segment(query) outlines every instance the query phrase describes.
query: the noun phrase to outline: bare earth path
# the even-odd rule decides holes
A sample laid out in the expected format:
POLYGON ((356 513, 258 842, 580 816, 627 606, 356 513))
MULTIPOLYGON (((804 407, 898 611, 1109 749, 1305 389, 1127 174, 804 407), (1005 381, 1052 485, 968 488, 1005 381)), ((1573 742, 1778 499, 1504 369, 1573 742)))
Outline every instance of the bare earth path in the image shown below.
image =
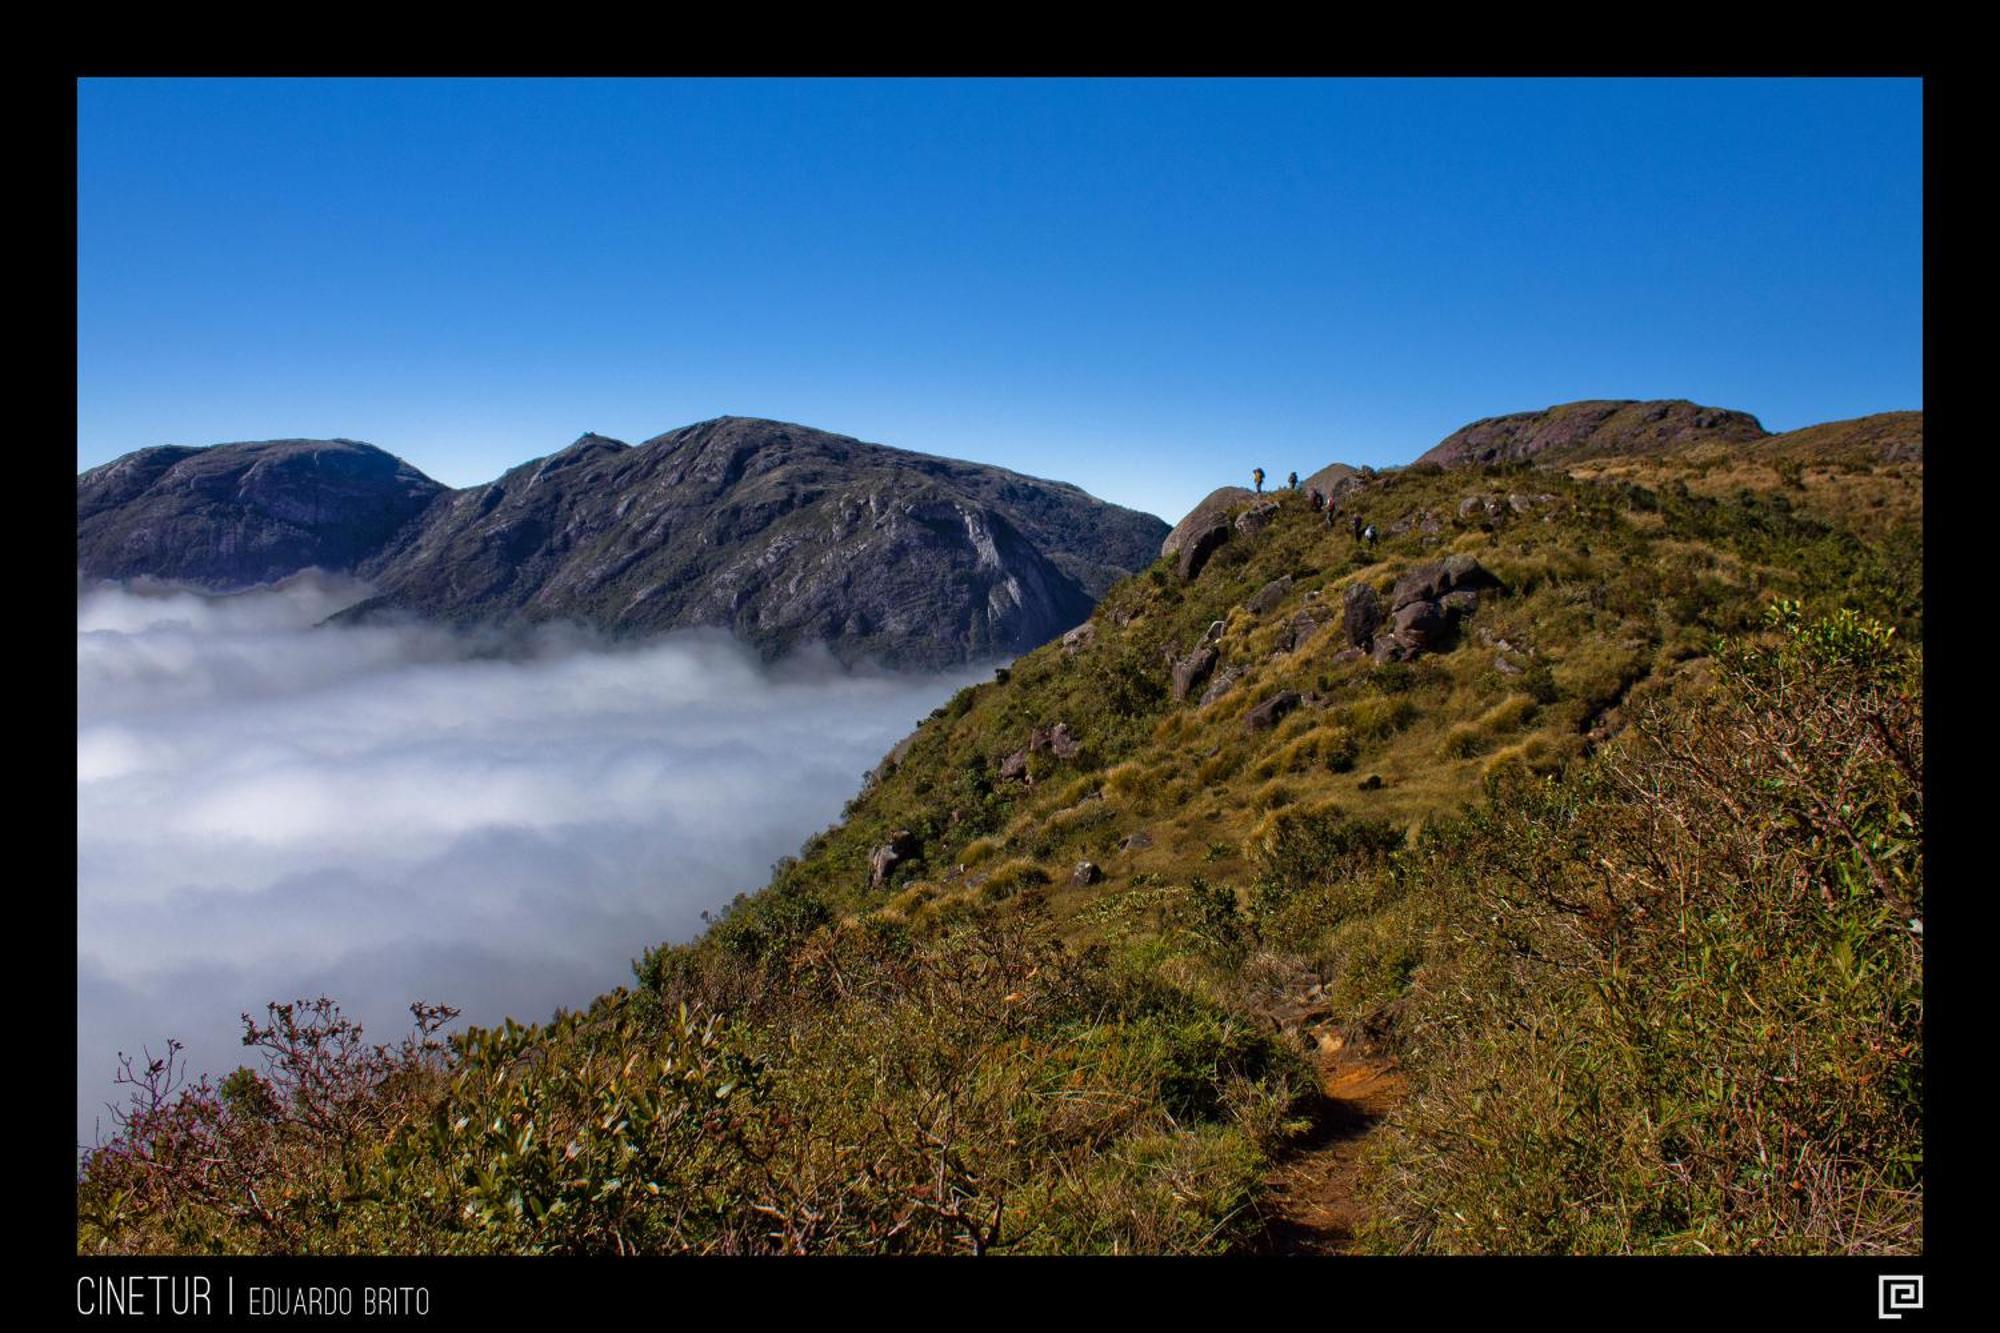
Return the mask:
POLYGON ((1322 1037, 1317 1058, 1324 1101, 1316 1108, 1313 1127, 1268 1179, 1270 1219, 1260 1249, 1266 1253, 1320 1255, 1348 1253, 1366 1212, 1357 1196, 1360 1153, 1367 1136, 1403 1094, 1406 1084, 1392 1062, 1332 1034, 1322 1037))

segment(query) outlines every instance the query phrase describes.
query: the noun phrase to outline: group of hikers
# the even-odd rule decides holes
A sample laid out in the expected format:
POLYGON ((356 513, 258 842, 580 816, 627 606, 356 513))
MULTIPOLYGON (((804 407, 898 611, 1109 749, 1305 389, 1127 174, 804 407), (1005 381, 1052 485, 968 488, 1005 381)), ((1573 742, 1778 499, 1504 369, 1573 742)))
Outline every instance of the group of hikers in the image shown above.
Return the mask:
MULTIPOLYGON (((1326 525, 1331 529, 1340 506, 1330 496, 1324 495, 1315 488, 1307 491, 1308 501, 1314 511, 1324 513, 1326 525)), ((1373 546, 1379 537, 1373 523, 1365 524, 1361 516, 1357 513, 1348 515, 1353 537, 1358 542, 1373 546)), ((1255 491, 1262 495, 1266 472, 1260 467, 1254 467, 1251 474, 1255 491)), ((1300 480, 1295 470, 1288 474, 1287 488, 1294 491, 1299 488, 1300 480)))

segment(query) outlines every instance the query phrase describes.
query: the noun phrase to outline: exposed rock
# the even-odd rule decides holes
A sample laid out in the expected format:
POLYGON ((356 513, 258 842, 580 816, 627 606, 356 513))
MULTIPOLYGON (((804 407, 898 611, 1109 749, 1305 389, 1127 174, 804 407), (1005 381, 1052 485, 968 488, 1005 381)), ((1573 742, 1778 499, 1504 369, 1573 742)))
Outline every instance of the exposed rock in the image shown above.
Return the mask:
POLYGON ((1289 575, 1284 575, 1268 583, 1249 599, 1245 606, 1259 616, 1267 614, 1281 603, 1289 593, 1293 585, 1293 578, 1289 575))
POLYGON ((1443 561, 1419 566, 1406 572, 1393 586, 1389 599, 1392 612, 1417 601, 1435 601, 1457 589, 1474 590, 1499 587, 1499 581, 1470 555, 1454 554, 1443 561))
POLYGON ((1200 706, 1205 707, 1213 703, 1227 693, 1241 677, 1243 673, 1242 668, 1233 665, 1224 668, 1215 675, 1204 692, 1199 702, 1200 706))
POLYGON ((1197 578, 1213 556, 1229 538, 1231 529, 1225 521, 1217 521, 1191 535, 1180 549, 1178 560, 1178 572, 1182 581, 1191 581, 1197 578))
POLYGON ((1028 749, 1031 753, 1049 752, 1059 759, 1071 759, 1081 750, 1081 741, 1064 722, 1059 722, 1046 728, 1036 728, 1031 731, 1028 749))
POLYGON ((1015 751, 1002 760, 998 775, 1004 780, 1028 780, 1029 753, 1024 747, 1015 751))
POLYGON ((886 884, 895 869, 916 854, 918 847, 917 841, 910 830, 904 829, 892 832, 889 842, 876 848, 870 858, 870 888, 880 888, 886 884))
POLYGON ((1101 881, 1103 877, 1101 869, 1094 863, 1087 860, 1078 863, 1072 872, 1072 883, 1079 886, 1093 885, 1101 881))
POLYGON ((1203 645, 1175 663, 1172 672, 1172 697, 1177 702, 1185 700, 1192 690, 1206 680, 1220 658, 1215 648, 1203 645))
POLYGON ((1487 518, 1496 518, 1505 512, 1497 496, 1487 495, 1476 495, 1463 498, 1457 508, 1457 515, 1462 520, 1476 521, 1487 518))
POLYGON ((1087 621, 1062 635, 1061 643, 1065 655, 1071 656, 1094 645, 1096 638, 1095 623, 1087 621))
POLYGON ((1768 434, 1753 415, 1704 406, 1683 400, 1591 400, 1485 419, 1466 425, 1420 456, 1417 462, 1459 467, 1540 457, 1567 459, 1604 455, 1658 452, 1682 444, 1711 441, 1734 443, 1762 440, 1768 434))
POLYGON ((1434 600, 1449 588, 1441 563, 1432 563, 1411 569, 1398 578, 1392 586, 1387 602, 1392 613, 1414 602, 1434 600))
POLYGON ((1421 649, 1433 646, 1449 627, 1449 618, 1436 602, 1417 601, 1400 606, 1393 617, 1393 634, 1406 648, 1421 649))
POLYGON ((1317 491, 1323 496, 1331 500, 1361 483, 1361 473, 1354 467, 1340 463, 1332 463, 1313 474, 1300 484, 1307 491, 1317 491))
POLYGON ((1354 647, 1366 650, 1383 620, 1383 609, 1380 598, 1373 587, 1365 583, 1356 583, 1348 588, 1343 597, 1343 628, 1349 643, 1354 647))
POLYGON ((1469 589, 1460 589, 1447 594, 1439 600, 1439 606, 1444 613, 1454 618, 1470 614, 1477 610, 1479 603, 1479 593, 1469 589))
POLYGON ((1302 703, 1302 696, 1295 691, 1284 691, 1254 707, 1245 716, 1245 732, 1254 733, 1272 729, 1302 703))
POLYGON ((1149 849, 1154 845, 1154 840, 1144 829, 1135 831, 1122 840, 1120 844, 1121 849, 1127 852, 1149 849))
POLYGON ((1277 501, 1267 501, 1244 511, 1235 519, 1235 528, 1246 536, 1253 536, 1262 531, 1279 512, 1280 507, 1277 501))
POLYGON ((1159 554, 1164 557, 1174 557, 1185 545, 1190 537, 1217 522, 1226 522, 1231 511, 1257 498, 1248 488, 1229 486, 1216 489, 1196 505, 1160 542, 1159 554))
POLYGON ((1212 644, 1218 642, 1226 631, 1226 622, 1222 620, 1216 620, 1211 622, 1204 636, 1204 642, 1212 644))
POLYGON ((1309 610, 1303 609, 1296 613, 1280 632, 1278 638, 1279 649, 1283 652, 1294 652, 1310 640, 1320 627, 1321 621, 1309 610))
POLYGON ((1447 557, 1442 563, 1451 589, 1470 589, 1497 588, 1501 586, 1499 579, 1486 569, 1470 554, 1458 553, 1447 557))

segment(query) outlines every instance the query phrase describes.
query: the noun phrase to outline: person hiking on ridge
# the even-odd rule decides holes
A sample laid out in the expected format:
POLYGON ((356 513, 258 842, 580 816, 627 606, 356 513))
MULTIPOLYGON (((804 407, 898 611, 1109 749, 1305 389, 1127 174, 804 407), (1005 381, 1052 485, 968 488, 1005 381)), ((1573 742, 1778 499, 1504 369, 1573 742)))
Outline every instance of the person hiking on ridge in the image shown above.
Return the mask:
POLYGON ((1288 489, 1296 491, 1299 485, 1299 477, 1295 470, 1288 474, 1288 489))
POLYGON ((1261 493, 1262 488, 1265 478, 1265 471, 1260 467, 1255 467, 1252 473, 1254 485, 1257 492, 1261 493))

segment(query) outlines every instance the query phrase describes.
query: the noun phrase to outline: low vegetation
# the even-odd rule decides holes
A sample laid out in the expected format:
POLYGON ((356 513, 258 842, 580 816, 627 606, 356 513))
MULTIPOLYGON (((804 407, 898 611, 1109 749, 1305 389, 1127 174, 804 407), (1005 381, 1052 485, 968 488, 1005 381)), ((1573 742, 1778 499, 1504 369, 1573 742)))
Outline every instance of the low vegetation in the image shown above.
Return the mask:
POLYGON ((1915 1252, 1922 1244, 1922 572, 1915 525, 1793 505, 1780 488, 1705 494, 1666 461, 1609 477, 1512 466, 1376 474, 1345 495, 1335 524, 1291 494, 1261 532, 1234 535, 1191 582, 1165 561, 1110 590, 1084 644, 1047 644, 938 710, 845 813, 690 943, 648 950, 630 987, 545 1023, 441 1036, 448 1012, 423 1008, 402 1045, 370 1047, 329 1003, 279 1008, 245 1035, 264 1059, 217 1085, 178 1086, 174 1052, 128 1069, 136 1098, 118 1137, 86 1155, 79 1183, 79 1247, 88 1252, 1223 1252, 1262 1244, 1271 1169, 1304 1145, 1319 1096, 1311 1031, 1333 1030, 1394 1056, 1410 1089, 1368 1143, 1364 1247, 1389 1252, 1915 1252), (1385 663, 1348 650, 1342 599, 1449 554, 1470 555, 1502 583, 1432 651, 1385 663), (1213 674, 1175 701, 1170 664, 1207 640, 1220 656, 1213 674), (1249 726, 1251 710, 1289 691, 1300 701, 1267 730, 1249 726), (1349 514, 1378 526, 1379 546, 1352 540, 1349 514), (876 849, 914 848, 877 875, 876 849))

